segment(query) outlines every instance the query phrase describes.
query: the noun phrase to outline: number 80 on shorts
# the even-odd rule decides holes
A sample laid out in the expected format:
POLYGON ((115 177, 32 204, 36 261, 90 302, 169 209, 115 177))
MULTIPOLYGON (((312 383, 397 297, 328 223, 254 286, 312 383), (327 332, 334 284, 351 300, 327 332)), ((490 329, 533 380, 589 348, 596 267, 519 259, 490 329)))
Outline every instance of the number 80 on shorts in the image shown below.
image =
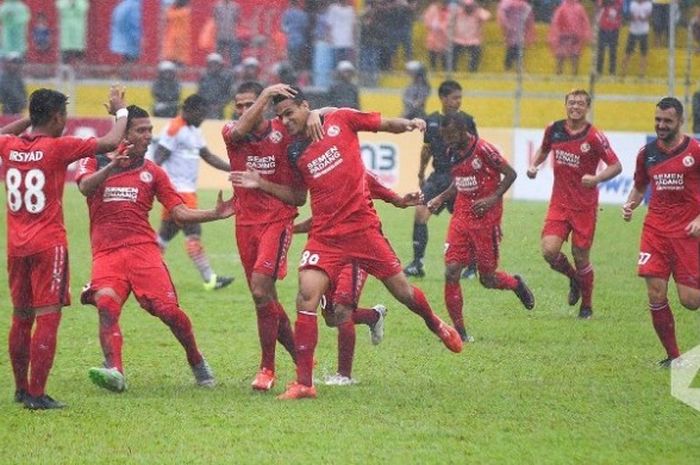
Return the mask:
POLYGON ((313 253, 307 250, 304 250, 301 256, 301 259, 299 265, 301 267, 308 265, 317 265, 320 259, 319 254, 313 253))

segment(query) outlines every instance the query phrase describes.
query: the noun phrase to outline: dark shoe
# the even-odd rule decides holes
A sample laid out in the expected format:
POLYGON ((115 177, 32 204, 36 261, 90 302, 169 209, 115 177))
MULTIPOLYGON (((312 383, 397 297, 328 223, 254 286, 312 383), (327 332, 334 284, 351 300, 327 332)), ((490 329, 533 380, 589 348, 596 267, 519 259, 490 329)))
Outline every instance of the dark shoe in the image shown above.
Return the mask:
POLYGON ((23 389, 20 389, 15 391, 14 398, 14 402, 19 403, 24 403, 25 399, 29 396, 27 392, 23 389))
POLYGON ((582 307, 579 312, 578 317, 580 319, 590 319, 592 318, 593 312, 591 308, 583 307, 582 307))
POLYGON ((533 309, 535 305, 535 298, 533 294, 526 284, 522 277, 518 275, 514 275, 514 278, 518 281, 518 285, 513 291, 517 296, 523 305, 527 310, 533 309))
POLYGON ((580 286, 575 278, 570 278, 570 285, 568 297, 568 304, 571 306, 575 305, 579 300, 581 296, 580 290, 580 286))
POLYGON ((668 358, 662 360, 657 363, 660 368, 669 369, 671 368, 675 360, 678 360, 678 358, 672 358, 668 357, 668 358))
POLYGON ((34 397, 27 395, 24 401, 25 408, 32 410, 39 410, 58 409, 62 409, 66 405, 56 400, 45 394, 38 397, 34 397))
POLYGON ((213 275, 209 282, 205 282, 204 285, 205 290, 218 290, 226 287, 231 284, 235 278, 231 277, 213 275))
POLYGON ((411 277, 417 277, 421 278, 425 276, 425 273, 423 269, 423 265, 417 261, 413 261, 403 270, 405 275, 411 277))
POLYGON ((459 333, 460 337, 463 342, 470 343, 474 342, 474 337, 469 334, 464 328, 459 328, 455 327, 456 331, 459 333))

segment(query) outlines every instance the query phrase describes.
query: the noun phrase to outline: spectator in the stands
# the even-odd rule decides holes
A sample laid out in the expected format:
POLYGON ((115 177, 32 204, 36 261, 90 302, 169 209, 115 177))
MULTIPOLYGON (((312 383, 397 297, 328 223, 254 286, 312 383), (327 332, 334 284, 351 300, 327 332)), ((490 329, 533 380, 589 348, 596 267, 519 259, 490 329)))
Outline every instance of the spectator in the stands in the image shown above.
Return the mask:
POLYGON ((2 106, 2 113, 6 115, 13 115, 22 113, 25 109, 27 104, 27 93, 22 74, 22 64, 23 60, 19 53, 15 52, 11 52, 5 56, 2 75, 0 75, 0 103, 2 106))
POLYGON ((391 69, 393 59, 400 46, 403 49, 404 59, 407 62, 413 59, 413 25, 415 18, 415 13, 417 6, 417 0, 388 0, 385 2, 387 11, 383 18, 385 26, 384 34, 385 38, 380 56, 380 61, 381 69, 386 70, 391 69))
POLYGON ((28 24, 31 17, 31 13, 29 7, 21 0, 5 0, 0 6, 0 25, 2 41, 2 55, 6 56, 11 53, 15 53, 23 57, 26 55, 27 47, 28 24))
POLYGON ((84 57, 86 48, 87 16, 89 7, 88 0, 57 0, 56 5, 58 14, 59 36, 59 48, 63 62, 75 66, 79 66, 84 57))
POLYGON ((483 24, 491 18, 491 13, 479 5, 476 0, 460 0, 461 4, 457 10, 455 17, 454 31, 452 39, 453 69, 459 69, 458 65, 459 59, 465 51, 469 57, 468 64, 468 70, 473 73, 477 71, 481 60, 482 52, 483 30, 483 24))
POLYGON ((648 39, 650 28, 650 19, 652 12, 652 4, 651 0, 633 0, 630 6, 629 17, 630 15, 629 31, 625 48, 625 53, 621 67, 621 71, 623 76, 627 75, 627 70, 630 58, 638 43, 640 52, 639 69, 639 76, 643 77, 646 72, 648 49, 649 48, 648 39))
POLYGON ((328 96, 328 101, 331 106, 352 108, 360 110, 359 91, 358 87, 354 82, 356 71, 354 66, 350 61, 344 60, 339 62, 336 68, 336 78, 329 89, 328 96))
POLYGON ((289 62, 296 71, 299 71, 307 69, 305 58, 307 54, 308 46, 310 19, 308 14, 300 5, 299 0, 290 0, 288 8, 284 12, 282 18, 282 29, 286 36, 287 42, 287 54, 289 62))
POLYGON ((406 65, 406 71, 411 77, 411 82, 408 87, 404 90, 402 98, 403 106, 403 110, 402 117, 407 119, 420 118, 426 118, 426 113, 425 108, 427 100, 431 92, 431 87, 427 75, 427 71, 424 65, 418 61, 409 61, 406 65))
POLYGON ((443 69, 447 69, 447 55, 449 42, 448 35, 448 30, 450 18, 449 0, 438 0, 432 2, 425 11, 423 15, 423 22, 426 29, 426 47, 429 54, 430 68, 435 71, 439 60, 443 69))
POLYGON ((141 10, 142 4, 141 0, 122 0, 115 8, 112 13, 111 22, 111 29, 110 50, 122 58, 122 63, 119 69, 122 79, 130 80, 132 64, 137 61, 140 55, 142 34, 141 15, 141 10))
POLYGON ((615 75, 616 71, 618 40, 623 18, 623 0, 601 0, 598 18, 598 40, 597 61, 596 68, 599 75, 603 74, 603 68, 606 48, 608 52, 609 65, 608 67, 610 75, 615 75))
POLYGON ((156 78, 152 85, 151 92, 154 102, 153 115, 157 117, 166 117, 171 118, 177 116, 179 102, 181 95, 181 85, 177 77, 177 69, 175 63, 168 61, 161 61, 158 65, 158 73, 156 78))
POLYGON ((163 38, 162 51, 162 59, 176 63, 178 65, 189 65, 191 62, 191 45, 192 41, 191 30, 191 8, 189 4, 189 0, 175 0, 173 4, 166 10, 165 17, 165 30, 163 38))
POLYGON ((358 56, 358 61, 360 73, 360 83, 364 86, 375 87, 378 83, 380 64, 380 57, 383 49, 386 30, 384 19, 387 17, 387 7, 379 0, 366 0, 364 9, 359 16, 360 30, 360 52, 358 56))
POLYGON ((651 24, 654 34, 654 43, 655 47, 660 47, 664 46, 668 43, 670 24, 670 12, 671 0, 652 0, 653 5, 651 17, 651 24))
POLYGON ((208 109, 206 118, 215 119, 223 119, 224 115, 224 107, 230 102, 233 85, 233 77, 232 73, 225 69, 223 57, 217 53, 212 53, 207 56, 205 73, 200 79, 197 92, 207 103, 208 109))
POLYGON ((497 18, 502 30, 506 47, 504 66, 505 71, 511 70, 514 66, 518 66, 524 56, 524 51, 526 46, 534 41, 535 35, 534 13, 531 5, 525 0, 501 0, 498 6, 497 18))
POLYGON ((693 94, 692 101, 692 108, 693 120, 692 129, 694 134, 700 135, 700 89, 693 94))
POLYGON ((237 27, 240 20, 240 6, 236 1, 230 0, 219 0, 213 9, 213 16, 216 27, 216 50, 223 57, 228 60, 232 67, 240 63, 241 55, 241 45, 237 35, 237 27))
POLYGON ((577 74, 580 57, 584 47, 591 37, 591 27, 587 12, 579 0, 564 0, 560 6, 555 10, 549 32, 549 42, 556 60, 556 74, 562 74, 564 63, 567 59, 571 62, 572 74, 577 74))
POLYGON ((326 13, 329 27, 330 42, 333 50, 333 66, 337 66, 339 62, 344 60, 353 61, 354 57, 354 40, 356 15, 354 6, 350 4, 348 0, 335 0, 329 6, 326 13))
POLYGON ((45 12, 40 11, 36 13, 33 25, 31 29, 31 35, 34 48, 38 54, 45 55, 49 53, 52 43, 52 30, 45 12))

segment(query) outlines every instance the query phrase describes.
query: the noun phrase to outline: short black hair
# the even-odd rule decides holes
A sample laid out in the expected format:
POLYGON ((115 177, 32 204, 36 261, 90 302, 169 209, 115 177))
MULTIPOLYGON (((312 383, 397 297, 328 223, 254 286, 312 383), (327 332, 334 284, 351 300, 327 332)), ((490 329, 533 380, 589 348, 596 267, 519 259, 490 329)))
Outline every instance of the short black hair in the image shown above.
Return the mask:
MULTIPOLYGON (((298 86, 292 85, 289 87, 296 92, 295 97, 291 98, 295 103, 300 104, 306 100, 307 100, 302 90, 298 86)), ((284 95, 279 94, 272 97, 274 98, 272 100, 273 105, 276 105, 281 102, 290 98, 284 95)))
POLYGON ((457 129, 467 131, 471 133, 470 129, 472 124, 467 115, 461 112, 453 112, 445 115, 441 118, 440 125, 441 128, 445 128, 449 126, 453 126, 457 129))
POLYGON ((139 118, 147 118, 151 115, 144 109, 136 105, 129 105, 127 108, 128 112, 126 128, 125 130, 129 129, 133 120, 139 118))
POLYGON ((205 100, 201 95, 197 94, 192 94, 185 99, 183 103, 182 109, 185 111, 199 111, 206 110, 207 104, 205 100))
POLYGON ((656 107, 662 110, 667 110, 671 108, 675 109, 676 112, 679 117, 683 117, 683 106, 681 102, 677 98, 668 96, 663 98, 657 103, 656 107))
POLYGON ((447 96, 452 93, 456 91, 462 91, 462 87, 457 81, 451 80, 446 80, 439 85, 438 92, 438 96, 442 98, 447 96))
POLYGON ((64 94, 55 90, 44 88, 36 89, 30 96, 29 103, 29 110, 31 125, 35 127, 41 126, 49 122, 56 113, 65 113, 68 101, 68 97, 64 94))
POLYGON ((236 90, 236 95, 246 93, 253 93, 257 98, 261 94, 264 88, 259 82, 255 81, 246 81, 239 85, 236 90))

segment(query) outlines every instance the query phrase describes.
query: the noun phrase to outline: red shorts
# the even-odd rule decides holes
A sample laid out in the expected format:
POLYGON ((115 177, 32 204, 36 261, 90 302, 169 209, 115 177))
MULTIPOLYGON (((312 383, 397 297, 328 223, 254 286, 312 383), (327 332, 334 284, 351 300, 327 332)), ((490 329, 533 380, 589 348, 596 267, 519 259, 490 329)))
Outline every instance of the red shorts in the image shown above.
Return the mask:
POLYGON ((595 232, 597 213, 597 208, 586 211, 573 210, 550 204, 547 214, 542 232, 542 237, 549 236, 556 236, 565 241, 568 239, 570 233, 572 237, 572 244, 578 248, 588 250, 591 248, 595 232))
POLYGON ((287 272, 287 255, 292 239, 292 230, 293 224, 292 220, 285 220, 279 222, 255 225, 236 225, 236 238, 238 250, 247 279, 249 280, 253 272, 277 279, 284 279, 287 272))
MULTIPOLYGON (((194 192, 189 192, 185 193, 181 192, 178 192, 178 195, 183 199, 184 205, 191 209, 198 209, 198 203, 197 194, 194 192)), ((169 211, 163 206, 161 217, 161 221, 171 221, 171 217, 169 211)))
POLYGON ((144 309, 151 312, 157 303, 162 306, 174 305, 179 306, 177 295, 168 270, 162 258, 161 252, 156 244, 147 243, 118 248, 99 253, 93 257, 92 266, 92 276, 87 293, 94 293, 101 289, 112 288, 123 303, 128 297, 132 291, 136 298, 144 309))
POLYGON ((640 253, 638 261, 638 275, 644 277, 653 277, 663 279, 667 281, 672 274, 676 283, 696 289, 700 289, 700 241, 695 238, 673 238, 658 234, 643 227, 640 248, 640 253))
POLYGON ((490 275, 497 270, 499 256, 499 245, 502 238, 501 230, 499 225, 495 225, 478 229, 471 229, 464 227, 464 223, 453 215, 450 222, 445 247, 445 264, 457 263, 467 267, 475 261, 480 275, 490 275))
POLYGON ((380 280, 397 274, 402 271, 400 262, 388 241, 382 234, 381 229, 377 227, 364 230, 357 233, 346 235, 334 241, 320 241, 310 237, 302 253, 299 265, 300 270, 311 268, 319 269, 325 272, 332 282, 337 279, 342 269, 348 264, 355 264, 380 280))
POLYGON ((325 305, 321 305, 325 311, 332 311, 333 305, 338 304, 344 305, 355 308, 358 304, 360 295, 368 276, 366 272, 357 265, 349 264, 342 269, 338 278, 331 283, 331 287, 324 295, 325 305))
POLYGON ((7 258, 8 278, 13 308, 23 310, 55 305, 65 306, 70 305, 68 254, 66 245, 58 245, 33 255, 21 257, 11 256, 7 258))

